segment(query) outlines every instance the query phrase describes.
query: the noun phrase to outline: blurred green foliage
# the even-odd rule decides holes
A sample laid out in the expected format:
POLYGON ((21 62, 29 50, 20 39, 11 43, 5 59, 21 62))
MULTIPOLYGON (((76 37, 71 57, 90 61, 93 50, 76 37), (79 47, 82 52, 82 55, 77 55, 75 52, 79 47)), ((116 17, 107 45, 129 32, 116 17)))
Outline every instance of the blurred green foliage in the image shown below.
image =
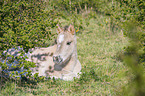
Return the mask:
POLYGON ((144 47, 145 41, 145 33, 139 30, 137 25, 133 22, 127 22, 126 25, 124 35, 130 38, 129 39, 130 44, 126 47, 124 48, 124 52, 122 55, 121 53, 122 57, 123 58, 121 58, 124 62, 130 69, 130 71, 133 75, 133 77, 131 76, 130 75, 129 86, 124 86, 123 91, 125 92, 121 92, 125 94, 125 95, 134 96, 143 96, 145 95, 145 91, 143 90, 145 90, 144 85, 145 87, 145 77, 144 73, 145 65, 145 45, 144 47))

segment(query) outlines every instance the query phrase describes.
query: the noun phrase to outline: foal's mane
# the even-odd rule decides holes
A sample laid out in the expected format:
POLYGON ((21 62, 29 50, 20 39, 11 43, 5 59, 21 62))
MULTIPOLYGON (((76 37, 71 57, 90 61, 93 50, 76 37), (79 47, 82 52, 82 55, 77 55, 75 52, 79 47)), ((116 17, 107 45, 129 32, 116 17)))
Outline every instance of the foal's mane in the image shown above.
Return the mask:
POLYGON ((67 24, 64 28, 64 31, 67 31, 69 26, 67 24))

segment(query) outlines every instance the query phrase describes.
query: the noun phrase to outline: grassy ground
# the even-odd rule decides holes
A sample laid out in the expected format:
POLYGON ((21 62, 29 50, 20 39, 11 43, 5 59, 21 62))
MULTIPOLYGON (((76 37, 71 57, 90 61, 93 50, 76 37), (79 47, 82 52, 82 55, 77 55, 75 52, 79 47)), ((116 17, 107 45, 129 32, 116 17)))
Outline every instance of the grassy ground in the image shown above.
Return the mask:
MULTIPOLYGON (((69 96, 73 95, 77 96, 76 95, 80 96, 87 95, 108 96, 121 95, 120 93, 121 89, 127 82, 127 78, 125 77, 128 69, 124 66, 124 64, 116 59, 118 55, 118 51, 119 53, 123 48, 123 47, 127 45, 127 40, 123 35, 121 30, 117 29, 113 32, 110 31, 110 29, 109 18, 101 15, 96 15, 95 18, 89 18, 89 19, 83 15, 79 15, 79 19, 75 17, 75 21, 79 26, 79 24, 83 27, 77 33, 77 41, 78 57, 82 65, 82 73, 81 78, 74 81, 51 80, 49 80, 44 82, 40 82, 36 85, 26 84, 23 86, 17 83, 13 82, 9 82, 5 83, 3 87, 1 89, 0 95, 9 96, 7 95, 25 96, 29 96, 36 95, 45 96, 52 95, 50 96, 63 95, 69 96)), ((72 21, 72 17, 68 17, 66 18, 59 18, 59 22, 63 25, 70 24, 72 21)))

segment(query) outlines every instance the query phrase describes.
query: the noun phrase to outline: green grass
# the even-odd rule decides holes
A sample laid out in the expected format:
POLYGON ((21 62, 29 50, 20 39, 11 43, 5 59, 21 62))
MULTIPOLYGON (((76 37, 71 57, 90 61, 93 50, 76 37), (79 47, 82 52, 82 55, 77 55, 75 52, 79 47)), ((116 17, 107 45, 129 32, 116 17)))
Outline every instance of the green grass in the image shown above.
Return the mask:
MULTIPOLYGON (((25 84, 25 86, 20 86, 20 84, 13 82, 8 82, 4 84, 0 91, 0 95, 9 96, 7 95, 24 96, 34 96, 32 95, 47 96, 49 95, 54 96, 59 96, 63 95, 68 96, 81 96, 86 95, 90 96, 94 95, 101 96, 109 96, 120 95, 121 89, 127 82, 126 73, 127 75, 128 70, 124 65, 124 64, 116 59, 118 55, 118 52, 122 52, 124 45, 125 47, 128 43, 127 38, 124 37, 122 32, 120 29, 116 29, 113 33, 110 30, 109 18, 104 16, 98 15, 95 16, 95 18, 88 18, 80 14, 75 20, 76 25, 81 25, 82 27, 77 34, 77 41, 78 57, 82 65, 82 73, 81 78, 74 81, 73 81, 51 80, 43 82, 39 82, 37 85, 25 84)), ((74 16, 65 18, 59 18, 59 22, 63 25, 69 24, 73 22, 74 16)))

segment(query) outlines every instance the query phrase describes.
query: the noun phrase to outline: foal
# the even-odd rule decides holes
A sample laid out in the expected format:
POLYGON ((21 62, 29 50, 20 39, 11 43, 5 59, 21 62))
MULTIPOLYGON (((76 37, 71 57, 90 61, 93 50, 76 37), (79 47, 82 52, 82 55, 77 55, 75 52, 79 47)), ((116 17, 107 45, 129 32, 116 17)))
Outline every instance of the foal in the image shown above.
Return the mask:
POLYGON ((37 67, 36 68, 32 68, 32 74, 37 73, 39 73, 39 76, 46 76, 50 77, 59 78, 63 80, 73 80, 74 77, 79 78, 78 73, 80 73, 81 69, 81 65, 77 57, 77 47, 76 43, 77 43, 76 39, 75 30, 73 25, 67 26, 63 28, 62 28, 58 25, 56 26, 58 27, 57 30, 58 35, 57 40, 57 44, 47 48, 40 48, 33 51, 28 60, 33 62, 36 63, 37 67))

